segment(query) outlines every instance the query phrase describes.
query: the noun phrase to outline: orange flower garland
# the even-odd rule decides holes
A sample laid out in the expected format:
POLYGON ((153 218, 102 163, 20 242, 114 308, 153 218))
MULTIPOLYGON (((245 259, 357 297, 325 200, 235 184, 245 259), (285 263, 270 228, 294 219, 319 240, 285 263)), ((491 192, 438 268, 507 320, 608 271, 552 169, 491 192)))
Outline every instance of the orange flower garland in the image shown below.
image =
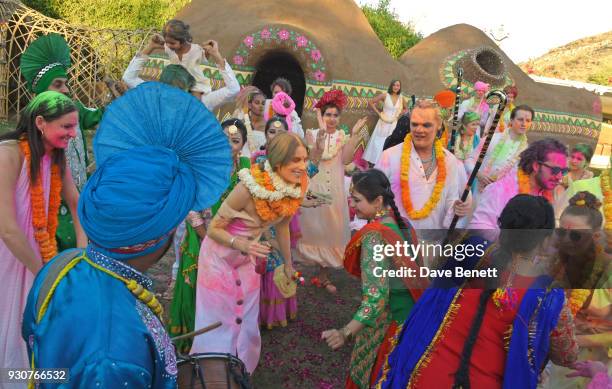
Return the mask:
MULTIPOLYGON (((519 191, 519 194, 527 194, 532 195, 531 191, 530 176, 526 173, 520 168, 518 168, 517 171, 519 191)), ((552 191, 544 191, 542 195, 549 203, 553 204, 552 191)))
MULTIPOLYGON (((282 217, 291 217, 297 212, 301 205, 303 197, 299 198, 285 197, 280 200, 274 201, 259 199, 253 195, 253 198, 258 216, 265 222, 272 221, 282 217)), ((266 171, 260 169, 259 165, 255 164, 251 169, 251 174, 257 184, 258 184, 267 190, 273 192, 275 189, 270 176, 266 171)), ((305 174, 302 178, 301 188, 304 195, 304 190, 307 186, 305 174)))
POLYGON ((445 184, 446 174, 445 157, 441 141, 438 139, 435 140, 434 146, 436 162, 438 170, 436 180, 431 196, 421 210, 415 210, 413 206, 410 194, 409 174, 410 166, 410 158, 412 146, 412 136, 409 134, 405 136, 401 159, 400 179, 402 200, 403 205, 410 219, 415 220, 422 219, 428 217, 439 201, 445 184))
POLYGON ((58 220, 57 216, 61 200, 62 181, 59 166, 55 164, 51 164, 51 178, 49 199, 48 212, 45 208, 44 190, 42 182, 42 178, 43 172, 40 173, 33 184, 30 173, 31 153, 29 145, 27 141, 23 140, 18 143, 27 164, 28 175, 30 176, 30 192, 32 212, 32 223, 34 230, 34 235, 39 247, 41 256, 43 263, 47 262, 57 254, 56 232, 58 224, 58 220))

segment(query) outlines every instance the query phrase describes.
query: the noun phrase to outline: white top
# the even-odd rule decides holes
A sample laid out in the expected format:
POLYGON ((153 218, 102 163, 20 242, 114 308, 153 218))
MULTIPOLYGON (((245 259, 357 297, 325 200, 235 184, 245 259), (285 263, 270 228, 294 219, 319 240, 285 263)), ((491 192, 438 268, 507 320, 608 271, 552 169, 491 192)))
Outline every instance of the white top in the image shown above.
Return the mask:
MULTIPOLYGON (((490 143, 481 167, 480 172, 499 180, 502 177, 517 165, 519 155, 527 146, 527 142, 522 143, 523 135, 513 139, 510 135, 510 128, 503 133, 495 132, 490 143), (495 161, 491 159, 496 146, 502 141, 510 143, 506 155, 499 155, 495 161)), ((466 173, 471 174, 480 153, 485 142, 485 138, 481 138, 479 145, 472 152, 464 162, 466 173)))
POLYGON ((192 90, 193 91, 200 92, 206 94, 210 93, 212 89, 210 80, 204 76, 201 66, 202 62, 206 61, 204 50, 200 45, 192 43, 190 45, 190 50, 179 59, 176 53, 165 45, 164 44, 164 49, 169 58, 171 64, 177 64, 182 66, 187 69, 190 74, 195 78, 196 84, 192 90))
MULTIPOLYGON (((454 216, 454 202, 459 199, 467 180, 465 172, 459 160, 452 154, 445 149, 446 180, 440 200, 430 214, 425 219, 413 220, 409 218, 403 205, 402 198, 400 176, 403 142, 384 151, 375 167, 385 173, 389 179, 397 207, 401 215, 407 218, 415 229, 441 229, 448 228, 454 216)), ((438 172, 437 166, 429 178, 426 178, 421 159, 413 147, 411 151, 409 176, 411 200, 415 209, 421 209, 431 196, 435 185, 438 172)), ((466 218, 460 218, 458 227, 466 223, 466 218)), ((471 196, 467 200, 471 205, 471 196)))
MULTIPOLYGON (((227 102, 231 102, 240 91, 240 86, 233 71, 226 60, 224 69, 220 71, 225 84, 225 87, 213 91, 207 94, 202 95, 201 100, 208 109, 212 111, 227 102)), ((133 88, 146 81, 138 76, 149 57, 145 55, 138 54, 131 60, 121 79, 127 84, 129 88, 133 88)))

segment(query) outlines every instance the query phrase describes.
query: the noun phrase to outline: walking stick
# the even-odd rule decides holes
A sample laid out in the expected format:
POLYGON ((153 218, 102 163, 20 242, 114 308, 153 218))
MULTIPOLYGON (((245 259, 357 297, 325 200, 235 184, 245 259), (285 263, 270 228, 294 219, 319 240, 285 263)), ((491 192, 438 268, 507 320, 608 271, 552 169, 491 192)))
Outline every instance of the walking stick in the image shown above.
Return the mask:
MULTIPOLYGON (((505 93, 499 90, 493 90, 487 94, 486 98, 487 102, 491 97, 496 97, 500 100, 498 108, 491 125, 486 133, 484 142, 476 163, 462 194, 461 201, 465 202, 470 192, 473 183, 481 166, 496 128, 507 103, 507 97, 505 93)), ((459 217, 455 214, 447 233, 447 237, 444 243, 447 243, 452 233, 455 230, 459 217)))
POLYGON ((448 150, 451 154, 454 153, 455 141, 456 134, 458 125, 458 113, 460 102, 461 88, 463 72, 463 69, 460 67, 457 72, 457 83, 455 91, 455 102, 453 114, 452 128, 450 141, 449 145, 448 150))
POLYGON ((195 337, 202 334, 217 328, 223 324, 219 321, 212 324, 206 327, 188 333, 171 338, 171 342, 175 342, 183 339, 195 337))

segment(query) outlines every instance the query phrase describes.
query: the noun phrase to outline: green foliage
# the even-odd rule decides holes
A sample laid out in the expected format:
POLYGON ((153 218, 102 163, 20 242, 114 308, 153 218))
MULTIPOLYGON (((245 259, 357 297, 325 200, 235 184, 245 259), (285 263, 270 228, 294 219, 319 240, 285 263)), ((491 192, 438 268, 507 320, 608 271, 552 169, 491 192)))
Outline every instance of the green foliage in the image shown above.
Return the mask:
POLYGON ((166 21, 170 19, 191 0, 65 0, 24 0, 24 4, 50 17, 62 19, 72 24, 81 25, 98 28, 129 29, 161 28, 166 21))
POLYGON ((396 13, 390 9, 390 0, 380 0, 376 6, 363 5, 362 10, 373 29, 383 44, 394 58, 399 58, 405 51, 413 46, 423 38, 421 34, 414 31, 414 29, 410 24, 402 23, 396 13))

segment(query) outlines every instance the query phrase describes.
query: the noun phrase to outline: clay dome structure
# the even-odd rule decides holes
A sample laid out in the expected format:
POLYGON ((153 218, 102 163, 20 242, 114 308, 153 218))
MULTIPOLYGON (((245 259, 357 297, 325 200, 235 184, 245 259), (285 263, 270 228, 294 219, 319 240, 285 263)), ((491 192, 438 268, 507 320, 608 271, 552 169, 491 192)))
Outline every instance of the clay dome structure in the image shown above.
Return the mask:
MULTIPOLYGON (((429 36, 404 53, 398 61, 392 58, 375 34, 361 10, 353 0, 286 0, 281 2, 268 0, 245 2, 241 0, 193 0, 175 16, 189 24, 195 42, 200 43, 210 39, 219 40, 221 51, 234 70, 241 85, 255 85, 270 95, 270 82, 280 76, 290 80, 293 88, 292 95, 305 128, 315 128, 316 120, 312 107, 327 89, 341 89, 348 95, 348 102, 341 119, 342 126, 346 131, 360 116, 369 115, 368 127, 371 132, 377 119, 368 107, 368 100, 386 90, 391 80, 401 79, 403 96, 431 97, 441 90, 454 87, 456 70, 461 67, 464 72, 462 99, 473 93, 473 83, 480 79, 500 89, 508 85, 516 85, 519 91, 517 102, 531 105, 537 110, 530 137, 554 136, 569 144, 585 142, 595 145, 601 129, 602 103, 598 95, 581 89, 535 82, 508 58, 490 38, 477 28, 464 24, 447 27, 429 36)), ((87 105, 103 104, 106 95, 91 86, 105 77, 119 78, 129 59, 148 38, 153 31, 129 31, 99 30, 73 26, 46 17, 14 0, 0 2, 0 15, 6 23, 0 33, 1 47, 0 54, 5 60, 0 66, 0 74, 4 74, 0 87, 0 120, 17 114, 28 96, 17 66, 20 54, 37 35, 54 31, 64 35, 73 49, 73 65, 70 71, 74 80, 74 91, 87 105)), ((167 62, 165 55, 156 53, 146 64, 141 77, 155 80, 167 62)), ((203 65, 203 71, 211 79, 214 89, 222 86, 222 78, 215 66, 203 65)), ((215 113, 222 119, 235 109, 232 104, 227 104, 215 113)))

